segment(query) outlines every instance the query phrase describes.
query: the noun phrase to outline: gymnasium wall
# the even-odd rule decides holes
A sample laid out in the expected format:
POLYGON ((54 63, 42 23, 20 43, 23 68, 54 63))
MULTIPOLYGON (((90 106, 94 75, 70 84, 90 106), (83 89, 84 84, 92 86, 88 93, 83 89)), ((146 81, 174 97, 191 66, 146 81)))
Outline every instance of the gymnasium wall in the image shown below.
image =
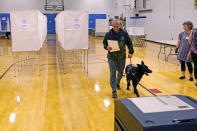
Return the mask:
MULTIPOLYGON (((144 15, 147 16, 147 19, 144 19, 143 22, 138 22, 137 21, 136 26, 143 26, 145 27, 145 31, 147 35, 147 39, 154 40, 177 40, 178 38, 178 34, 183 30, 182 28, 182 24, 184 21, 191 20, 195 25, 196 28, 197 26, 197 9, 195 9, 194 4, 194 0, 147 0, 147 8, 145 9, 153 9, 153 13, 140 13, 140 15, 144 15)), ((138 9, 143 9, 142 2, 144 0, 138 0, 138 1, 137 5, 138 9)))
POLYGON ((87 10, 92 14, 107 14, 111 16, 112 14, 112 8, 113 0, 66 0, 64 1, 65 5, 65 9, 68 10, 87 10))
POLYGON ((133 23, 130 19, 130 17, 134 15, 134 9, 131 9, 125 6, 123 6, 127 4, 127 0, 113 0, 113 5, 112 3, 113 7, 113 15, 111 16, 117 16, 115 15, 120 16, 121 13, 123 13, 125 18, 126 17, 127 17, 126 26, 132 26, 132 22, 133 23))
MULTIPOLYGON (((66 10, 87 10, 92 14, 108 14, 108 16, 112 17, 118 15, 118 16, 122 13, 124 13, 125 16, 129 16, 131 15, 131 11, 124 8, 126 7, 122 6, 125 5, 127 0, 64 0, 65 11, 66 10)), ((44 10, 45 0, 0 0, 0 13, 8 13, 12 10, 21 10, 34 9, 39 10, 44 13, 51 13, 50 11, 46 11, 44 10)))
MULTIPOLYGON (((101 14, 103 13, 112 14, 113 2, 113 0, 64 0, 65 11, 66 10, 87 10, 91 12, 89 13, 96 13, 101 14)), ((0 13, 8 13, 12 10, 19 10, 34 9, 42 11, 40 12, 49 13, 46 11, 44 11, 45 0, 0 0, 0 13)))
POLYGON ((42 1, 44 0, 0 0, 0 13, 8 13, 12 10, 26 10, 28 9, 33 10, 31 9, 41 10, 43 7, 42 1))

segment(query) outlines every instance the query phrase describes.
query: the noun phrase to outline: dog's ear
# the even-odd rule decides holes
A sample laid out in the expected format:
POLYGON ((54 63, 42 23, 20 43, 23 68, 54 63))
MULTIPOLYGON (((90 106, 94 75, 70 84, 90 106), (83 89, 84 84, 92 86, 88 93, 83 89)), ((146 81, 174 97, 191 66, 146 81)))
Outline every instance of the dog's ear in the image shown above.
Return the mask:
POLYGON ((141 61, 141 64, 144 65, 144 61, 141 61))

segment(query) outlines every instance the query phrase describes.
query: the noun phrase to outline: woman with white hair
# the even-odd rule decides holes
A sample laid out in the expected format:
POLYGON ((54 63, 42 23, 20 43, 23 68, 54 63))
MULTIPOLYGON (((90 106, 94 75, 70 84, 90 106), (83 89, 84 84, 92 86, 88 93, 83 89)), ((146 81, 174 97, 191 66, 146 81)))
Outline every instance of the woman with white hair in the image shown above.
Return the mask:
POLYGON ((179 34, 179 38, 177 46, 178 52, 178 59, 181 63, 181 66, 182 76, 179 78, 180 80, 185 79, 185 74, 186 66, 184 65, 187 65, 190 75, 189 81, 193 81, 193 73, 192 60, 190 57, 189 60, 187 56, 190 51, 191 46, 188 41, 189 41, 189 37, 191 33, 191 31, 193 28, 193 23, 189 21, 187 21, 183 23, 183 25, 184 31, 179 34))

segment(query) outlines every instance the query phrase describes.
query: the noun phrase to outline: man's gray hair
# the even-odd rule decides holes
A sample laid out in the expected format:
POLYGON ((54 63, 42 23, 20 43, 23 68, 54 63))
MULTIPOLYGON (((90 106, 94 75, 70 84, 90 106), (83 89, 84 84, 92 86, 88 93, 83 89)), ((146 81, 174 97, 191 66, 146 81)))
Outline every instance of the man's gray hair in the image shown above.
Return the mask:
POLYGON ((112 22, 112 24, 119 23, 117 24, 121 24, 121 21, 118 19, 114 19, 112 22))

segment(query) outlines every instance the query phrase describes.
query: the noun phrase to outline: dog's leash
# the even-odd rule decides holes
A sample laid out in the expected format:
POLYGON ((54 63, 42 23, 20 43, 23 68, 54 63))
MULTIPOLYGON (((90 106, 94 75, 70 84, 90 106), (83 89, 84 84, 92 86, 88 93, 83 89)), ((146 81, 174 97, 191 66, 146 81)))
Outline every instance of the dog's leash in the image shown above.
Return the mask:
POLYGON ((154 96, 155 96, 156 99, 165 105, 167 105, 169 104, 164 101, 158 96, 154 93, 142 85, 143 84, 138 83, 138 85, 139 85, 144 89, 150 93, 154 96))
POLYGON ((142 85, 143 84, 138 83, 138 85, 139 85, 143 88, 154 96, 158 96, 157 95, 142 85))

